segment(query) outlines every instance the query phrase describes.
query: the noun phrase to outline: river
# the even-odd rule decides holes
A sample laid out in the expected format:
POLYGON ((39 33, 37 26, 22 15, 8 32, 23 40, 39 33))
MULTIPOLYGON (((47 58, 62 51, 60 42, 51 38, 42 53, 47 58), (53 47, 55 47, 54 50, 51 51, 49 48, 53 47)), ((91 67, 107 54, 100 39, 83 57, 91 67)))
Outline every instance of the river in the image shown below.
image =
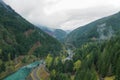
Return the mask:
POLYGON ((68 55, 64 60, 64 61, 68 60, 72 60, 72 58, 74 54, 72 50, 71 49, 67 49, 67 53, 68 55))
MULTIPOLYGON (((5 78, 4 80, 26 80, 26 77, 31 73, 32 69, 36 67, 43 62, 42 59, 41 61, 37 61, 30 64, 26 66, 20 68, 19 70, 5 78)), ((68 54, 68 58, 67 56, 65 60, 72 60, 73 54, 74 54, 72 50, 70 49, 67 50, 68 54)))
POLYGON ((41 61, 37 61, 35 62, 34 62, 28 65, 21 68, 17 71, 4 79, 5 80, 26 80, 26 77, 29 75, 33 68, 37 67, 40 63, 41 65, 41 61))

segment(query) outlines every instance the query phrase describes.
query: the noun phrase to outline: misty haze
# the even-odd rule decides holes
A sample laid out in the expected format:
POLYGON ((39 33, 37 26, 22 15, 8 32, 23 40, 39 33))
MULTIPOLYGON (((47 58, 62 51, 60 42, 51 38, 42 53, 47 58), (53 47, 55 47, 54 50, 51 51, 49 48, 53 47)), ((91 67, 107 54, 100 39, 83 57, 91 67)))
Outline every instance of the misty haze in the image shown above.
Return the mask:
POLYGON ((0 80, 120 80, 120 36, 119 38, 120 32, 120 9, 119 0, 79 0, 22 0, 24 1, 18 0, 0 0, 0 80))

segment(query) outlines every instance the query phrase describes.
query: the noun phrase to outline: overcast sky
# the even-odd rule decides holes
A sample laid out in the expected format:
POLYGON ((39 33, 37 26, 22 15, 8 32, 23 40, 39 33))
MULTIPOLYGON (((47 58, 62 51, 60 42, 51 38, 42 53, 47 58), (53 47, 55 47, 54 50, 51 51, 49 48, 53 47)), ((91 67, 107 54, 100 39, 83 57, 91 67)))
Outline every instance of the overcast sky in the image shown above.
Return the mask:
POLYGON ((90 22, 100 18, 106 16, 113 14, 119 11, 120 11, 120 0, 4 0, 7 4, 11 6, 16 12, 20 14, 25 18, 31 22, 36 25, 42 25, 53 28, 60 28, 66 30, 72 30, 76 28, 86 24, 90 22))

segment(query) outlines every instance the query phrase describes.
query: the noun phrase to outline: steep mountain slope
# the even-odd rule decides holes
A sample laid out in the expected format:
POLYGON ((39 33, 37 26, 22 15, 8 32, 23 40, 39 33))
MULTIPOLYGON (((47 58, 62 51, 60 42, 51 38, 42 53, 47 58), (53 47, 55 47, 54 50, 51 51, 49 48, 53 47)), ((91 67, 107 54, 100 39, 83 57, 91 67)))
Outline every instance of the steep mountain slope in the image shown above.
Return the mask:
POLYGON ((41 29, 48 34, 52 36, 61 42, 63 42, 65 37, 66 37, 67 33, 67 32, 61 29, 53 29, 46 27, 44 27, 40 26, 41 29))
POLYGON ((71 44, 75 46, 76 47, 78 47, 87 42, 92 42, 104 40, 108 39, 115 35, 119 33, 120 29, 120 22, 119 24, 120 20, 120 11, 119 13, 103 18, 95 21, 91 23, 84 26, 80 27, 73 31, 67 36, 66 41, 66 42, 71 44))
POLYGON ((91 43, 83 45, 82 46, 82 47, 76 49, 75 54, 73 58, 73 60, 78 61, 76 60, 81 60, 81 69, 79 69, 76 75, 75 80, 80 80, 78 79, 87 80, 110 80, 108 79, 104 79, 107 77, 111 77, 111 80, 119 80, 120 78, 120 69, 119 71, 120 67, 119 68, 120 64, 120 44, 119 46, 120 42, 120 37, 118 36, 116 37, 115 37, 109 40, 105 41, 102 43, 91 43))
POLYGON ((24 19, 18 14, 8 6, 2 1, 0 1, 0 49, 1 51, 0 56, 0 60, 7 61, 8 59, 8 54, 10 54, 10 59, 14 59, 15 57, 16 56, 30 54, 34 54, 38 56, 38 55, 42 57, 43 56, 44 56, 50 52, 52 54, 53 54, 57 55, 61 48, 61 44, 55 39, 50 36, 42 31, 42 30, 36 27, 35 26, 24 19))
POLYGON ((55 29, 54 34, 56 39, 57 39, 62 42, 63 42, 65 37, 66 37, 67 33, 64 31, 60 29, 55 29))

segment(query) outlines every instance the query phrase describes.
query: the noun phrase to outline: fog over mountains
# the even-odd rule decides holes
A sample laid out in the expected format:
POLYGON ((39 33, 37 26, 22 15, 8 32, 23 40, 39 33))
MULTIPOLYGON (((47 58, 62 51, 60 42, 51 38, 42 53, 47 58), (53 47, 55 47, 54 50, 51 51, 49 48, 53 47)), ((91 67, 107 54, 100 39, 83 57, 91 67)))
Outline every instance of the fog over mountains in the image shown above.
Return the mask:
POLYGON ((9 5, 17 12, 26 19, 36 25, 41 25, 46 26, 52 28, 57 28, 67 30, 72 30, 89 23, 100 18, 114 14, 118 12, 120 8, 120 4, 119 6, 120 0, 105 0, 107 1, 101 0, 74 0, 76 1, 72 0, 23 0, 25 1, 17 0, 3 0, 9 5))

